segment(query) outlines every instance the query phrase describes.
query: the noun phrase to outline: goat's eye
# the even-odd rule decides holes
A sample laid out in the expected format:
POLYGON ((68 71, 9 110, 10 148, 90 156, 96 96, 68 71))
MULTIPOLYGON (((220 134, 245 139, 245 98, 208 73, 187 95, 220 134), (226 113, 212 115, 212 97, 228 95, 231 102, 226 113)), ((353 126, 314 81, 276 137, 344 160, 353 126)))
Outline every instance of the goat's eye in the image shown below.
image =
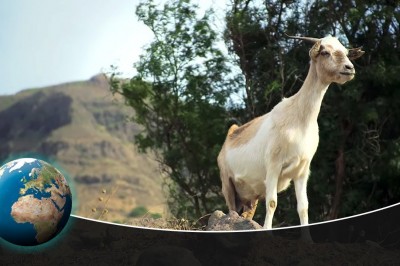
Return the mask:
POLYGON ((327 56, 326 57, 330 56, 330 53, 328 51, 324 50, 319 53, 323 56, 327 56))

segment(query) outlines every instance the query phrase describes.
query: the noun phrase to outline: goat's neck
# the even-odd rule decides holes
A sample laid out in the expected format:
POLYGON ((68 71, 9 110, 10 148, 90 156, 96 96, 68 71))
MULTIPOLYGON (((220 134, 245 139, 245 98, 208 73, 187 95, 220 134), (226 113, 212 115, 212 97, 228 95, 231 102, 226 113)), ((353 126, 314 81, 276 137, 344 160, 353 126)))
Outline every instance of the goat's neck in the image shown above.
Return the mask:
POLYGON ((293 99, 298 108, 296 108, 296 115, 299 122, 304 122, 306 125, 312 122, 316 122, 319 114, 323 98, 328 88, 329 84, 323 83, 317 76, 316 68, 315 64, 311 61, 309 71, 301 89, 293 96, 293 99))

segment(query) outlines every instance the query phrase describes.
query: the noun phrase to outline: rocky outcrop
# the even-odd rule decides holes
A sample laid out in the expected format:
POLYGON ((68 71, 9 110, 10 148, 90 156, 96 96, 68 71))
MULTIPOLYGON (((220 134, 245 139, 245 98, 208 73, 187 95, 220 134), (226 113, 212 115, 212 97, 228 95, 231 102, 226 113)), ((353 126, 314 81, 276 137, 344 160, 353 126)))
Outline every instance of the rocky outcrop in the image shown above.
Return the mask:
POLYGON ((64 141, 44 141, 46 142, 42 142, 38 148, 38 152, 42 154, 46 154, 48 156, 55 156, 61 151, 69 149, 70 147, 69 143, 64 141))
POLYGON ((71 108, 72 101, 71 97, 60 92, 48 94, 40 91, 19 101, 0 113, 0 139, 3 141, 36 137, 41 138, 45 137, 53 131, 71 122, 71 108))
POLYGON ((109 175, 103 174, 99 174, 95 175, 77 175, 74 180, 79 183, 90 185, 93 184, 103 184, 110 183, 113 179, 113 177, 109 175))
POLYGON ((217 210, 209 217, 208 224, 206 228, 207 231, 226 231, 249 230, 253 230, 262 228, 259 224, 252 220, 248 220, 238 215, 238 213, 234 211, 231 211, 227 214, 225 214, 221 211, 217 210))

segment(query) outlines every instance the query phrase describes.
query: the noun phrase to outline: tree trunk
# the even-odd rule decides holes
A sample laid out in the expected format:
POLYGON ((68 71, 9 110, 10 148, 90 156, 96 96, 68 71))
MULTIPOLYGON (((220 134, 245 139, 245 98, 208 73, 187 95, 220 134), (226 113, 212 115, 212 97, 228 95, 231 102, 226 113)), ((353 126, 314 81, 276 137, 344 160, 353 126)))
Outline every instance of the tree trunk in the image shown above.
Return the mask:
POLYGON ((336 185, 335 193, 331 209, 329 214, 329 218, 330 220, 335 219, 338 217, 340 202, 343 190, 343 182, 345 175, 345 166, 344 145, 341 145, 338 152, 338 156, 335 161, 336 171, 335 177, 336 185))
POLYGON ((345 170, 346 166, 345 157, 345 147, 347 139, 350 134, 352 130, 352 124, 347 119, 343 119, 341 124, 342 134, 342 140, 338 150, 338 155, 335 161, 335 184, 336 182, 335 189, 335 194, 332 202, 332 206, 329 213, 328 218, 330 220, 338 218, 339 214, 341 199, 343 191, 343 184, 345 177, 345 170))

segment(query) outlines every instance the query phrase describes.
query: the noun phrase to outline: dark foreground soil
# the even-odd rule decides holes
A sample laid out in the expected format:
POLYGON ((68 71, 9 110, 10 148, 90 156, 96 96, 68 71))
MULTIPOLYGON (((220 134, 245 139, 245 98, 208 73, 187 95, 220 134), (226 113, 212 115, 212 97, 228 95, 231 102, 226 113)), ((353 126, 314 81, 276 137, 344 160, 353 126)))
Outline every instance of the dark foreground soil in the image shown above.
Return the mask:
MULTIPOLYGON (((400 248, 396 241, 386 242, 377 242, 368 239, 368 231, 360 238, 358 233, 353 240, 350 236, 345 240, 332 233, 327 239, 321 232, 310 230, 315 239, 313 243, 300 240, 300 230, 286 230, 270 232, 257 230, 245 232, 223 232, 181 231, 161 229, 150 229, 121 226, 74 218, 69 229, 53 242, 40 247, 18 248, 6 245, 4 241, 0 243, 0 265, 130 265, 147 266, 219 265, 240 266, 267 265, 400 265, 400 248)), ((150 225, 161 222, 152 220, 150 225)))

